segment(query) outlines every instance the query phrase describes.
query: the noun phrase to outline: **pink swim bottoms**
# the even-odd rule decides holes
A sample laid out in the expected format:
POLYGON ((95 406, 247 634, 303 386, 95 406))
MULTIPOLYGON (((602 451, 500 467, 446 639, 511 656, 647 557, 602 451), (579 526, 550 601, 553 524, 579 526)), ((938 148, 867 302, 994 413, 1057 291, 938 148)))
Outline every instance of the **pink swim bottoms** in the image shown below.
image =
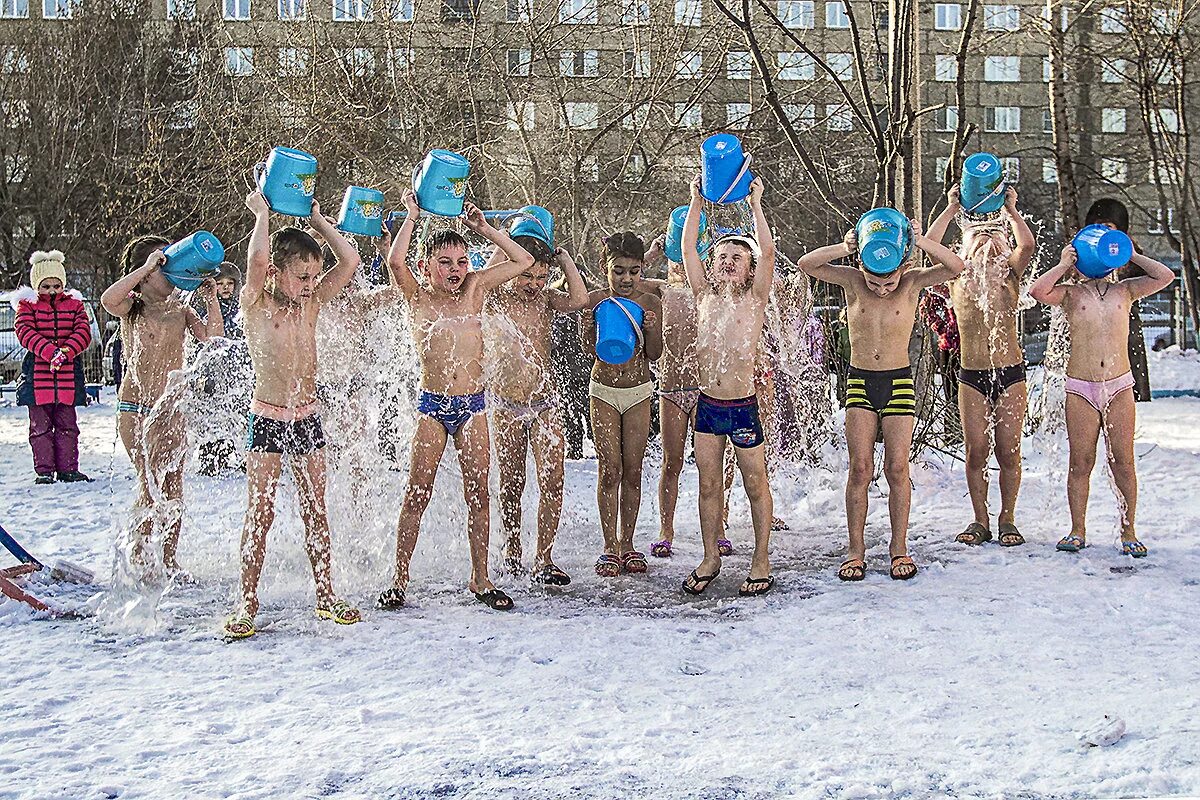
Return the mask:
POLYGON ((1067 376, 1065 386, 1066 392, 1083 398, 1099 412, 1103 412, 1112 400, 1124 391, 1131 390, 1136 384, 1131 372, 1127 372, 1117 377, 1104 381, 1088 381, 1067 376))

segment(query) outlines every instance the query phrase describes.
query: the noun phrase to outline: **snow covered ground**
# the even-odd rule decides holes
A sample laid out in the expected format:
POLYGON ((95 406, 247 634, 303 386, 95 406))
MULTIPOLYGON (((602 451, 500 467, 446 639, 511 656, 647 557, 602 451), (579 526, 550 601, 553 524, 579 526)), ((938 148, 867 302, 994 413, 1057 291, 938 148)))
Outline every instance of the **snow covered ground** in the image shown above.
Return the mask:
MULTIPOLYGON (((1200 523, 1200 399, 1179 397, 1139 406, 1140 531, 1152 555, 1136 563, 1116 551, 1116 506, 1100 467, 1093 482, 1091 546, 1078 556, 1056 553, 1052 545, 1067 529, 1062 442, 1029 442, 1019 518, 1028 546, 970 550, 951 541, 970 515, 961 463, 933 461, 914 468, 913 553, 923 572, 909 584, 887 579, 886 483, 874 492, 868 528, 871 573, 862 585, 840 584, 833 572, 845 553, 840 454, 831 470, 776 477, 777 508, 793 527, 775 538, 776 591, 758 601, 736 597, 748 564, 749 523, 744 503, 734 505, 732 537, 741 549, 703 599, 685 598, 677 586, 698 559, 694 469, 685 473, 676 556, 642 576, 602 581, 590 571, 601 541, 594 513, 594 461, 569 462, 568 497, 556 559, 576 580, 561 594, 533 593, 512 577, 498 580, 517 597, 515 613, 492 613, 467 595, 464 517, 455 471, 444 468, 414 565, 410 609, 386 614, 368 608, 390 575, 391 537, 403 476, 383 469, 372 476, 369 512, 357 516, 339 504, 346 486, 332 484, 336 585, 366 611, 365 623, 339 628, 311 617, 311 588, 292 500, 286 499, 270 543, 260 637, 228 646, 215 637, 233 595, 244 481, 190 476, 181 559, 200 581, 164 597, 162 630, 131 634, 97 619, 42 620, 15 603, 0 602, 0 798, 619 798, 1128 797, 1200 795, 1200 558, 1195 533, 1200 523), (1127 735, 1111 747, 1084 747, 1076 737, 1107 714, 1124 719, 1127 735)), ((38 556, 89 564, 107 581, 115 532, 130 499, 132 470, 114 439, 111 396, 82 412, 83 469, 99 479, 88 485, 33 486, 23 409, 0 408, 1 522, 38 556)), ((1151 353, 1156 388, 1200 387, 1200 358, 1151 353)), ((638 543, 646 548, 656 532, 655 466, 649 464, 638 543)), ((83 603, 81 590, 33 583, 33 590, 64 603, 83 603)))

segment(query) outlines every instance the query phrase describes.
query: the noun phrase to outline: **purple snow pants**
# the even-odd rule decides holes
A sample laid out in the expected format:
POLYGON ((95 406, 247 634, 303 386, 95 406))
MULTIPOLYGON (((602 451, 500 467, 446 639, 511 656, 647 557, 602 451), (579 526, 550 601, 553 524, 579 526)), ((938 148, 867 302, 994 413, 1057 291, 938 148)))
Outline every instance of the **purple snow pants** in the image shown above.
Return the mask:
POLYGON ((55 403, 28 406, 30 424, 29 429, 29 439, 33 454, 35 471, 40 474, 77 471, 78 467, 78 443, 79 431, 74 405, 55 403))

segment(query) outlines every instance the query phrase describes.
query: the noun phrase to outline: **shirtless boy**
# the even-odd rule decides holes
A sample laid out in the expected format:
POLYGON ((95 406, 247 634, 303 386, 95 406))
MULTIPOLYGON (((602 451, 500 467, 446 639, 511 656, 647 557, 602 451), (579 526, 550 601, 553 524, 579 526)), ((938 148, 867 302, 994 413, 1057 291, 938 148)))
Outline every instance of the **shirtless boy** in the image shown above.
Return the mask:
POLYGON ((1056 544, 1059 551, 1077 552, 1086 546, 1086 517, 1091 475, 1095 463, 1098 439, 1102 429, 1106 437, 1108 465, 1120 496, 1122 553, 1138 559, 1149 553, 1136 534, 1137 482, 1133 446, 1136 415, 1128 340, 1129 311, 1133 302, 1164 289, 1175 279, 1170 268, 1135 251, 1130 263, 1143 271, 1142 275, 1118 280, 1115 272, 1103 278, 1087 279, 1075 269, 1077 254, 1072 244, 1063 248, 1060 262, 1033 282, 1029 294, 1039 302, 1063 307, 1070 327, 1071 342, 1066 381, 1066 422, 1070 451, 1067 490, 1072 530, 1056 544))
POLYGON ((908 349, 921 289, 951 280, 961 273, 965 265, 957 255, 913 228, 912 243, 935 263, 929 267, 918 266, 916 254, 888 275, 875 275, 863 267, 831 266, 832 260, 852 257, 858 248, 854 230, 847 233, 842 243, 822 247, 803 256, 796 264, 808 276, 841 286, 846 291, 851 358, 846 407, 846 436, 849 453, 849 472, 846 495, 849 542, 848 559, 839 567, 838 576, 843 581, 862 581, 865 577, 865 524, 868 508, 868 488, 874 474, 874 446, 880 425, 884 441, 884 471, 889 487, 891 578, 898 580, 912 579, 919 570, 907 552, 907 534, 911 497, 909 462, 914 422, 915 399, 908 349))
POLYGON ((120 332, 126 371, 118 392, 117 431, 136 472, 139 489, 135 508, 140 517, 134 524, 130 562, 148 569, 145 550, 157 520, 163 531, 161 560, 168 573, 187 578, 178 565, 177 550, 183 511, 183 471, 187 455, 183 416, 170 398, 163 398, 170 372, 183 368, 186 331, 202 342, 224 335, 222 316, 213 280, 205 281, 200 290, 207 304, 207 323, 182 298, 160 269, 167 262, 163 250, 171 242, 158 236, 142 236, 131 241, 120 256, 124 276, 103 292, 100 302, 109 313, 121 320, 120 332))
MULTIPOLYGON (((992 539, 988 501, 989 436, 994 437, 994 452, 999 468, 1001 506, 998 521, 998 541, 1003 546, 1019 546, 1026 541, 1015 524, 1015 509, 1022 476, 1021 439, 1027 401, 1024 360, 1017 323, 1021 279, 1033 259, 1036 243, 1032 232, 1018 210, 1016 188, 1008 187, 1003 214, 1008 220, 991 223, 963 223, 963 238, 958 254, 966 264, 963 273, 950 284, 950 297, 958 327, 961 350, 958 401, 965 446, 965 471, 975 519, 955 539, 967 545, 980 545, 992 539), (1009 229, 1016 245, 1010 243, 1009 229)), ((948 227, 962 211, 957 188, 950 191, 946 208, 931 227, 928 238, 942 243, 948 227)))
POLYGON ((225 635, 234 640, 254 635, 254 618, 259 608, 258 585, 264 559, 267 534, 274 520, 276 490, 286 454, 298 492, 305 533, 305 545, 315 576, 317 617, 353 625, 362 619, 358 610, 335 596, 331 578, 330 536, 325 501, 326 474, 325 443, 317 399, 317 355, 316 326, 319 313, 349 283, 360 261, 357 250, 321 216, 318 203, 313 201, 310 223, 331 247, 337 262, 324 275, 321 246, 306 232, 289 226, 269 235, 269 206, 263 194, 254 190, 245 200, 255 219, 248 247, 248 268, 240 299, 244 317, 244 328, 255 375, 255 386, 248 419, 247 454, 248 504, 241 544, 241 602, 224 626, 225 635))
POLYGON ((512 610, 512 599, 493 585, 488 575, 490 445, 484 398, 482 313, 486 295, 533 266, 534 258, 507 235, 489 224, 478 207, 466 202, 464 221, 467 228, 496 246, 487 267, 472 273, 466 240, 452 229, 433 232, 424 243, 416 265, 427 281, 421 284, 407 265, 408 249, 420 210, 411 189, 403 197, 408 213, 392 246, 388 261, 393 287, 387 291, 407 305, 421 371, 421 394, 412 446, 409 479, 397 527, 397 561, 393 585, 381 594, 376 604, 382 609, 402 608, 409 579, 409 566, 446 443, 452 439, 458 454, 468 512, 468 535, 472 568, 468 588, 478 600, 496 610, 512 610))
POLYGON ((565 445, 558 394, 550 358, 552 325, 555 314, 578 311, 587 304, 588 293, 581 275, 569 253, 561 247, 553 250, 539 238, 520 236, 513 239, 536 259, 533 264, 489 296, 488 311, 503 316, 503 323, 489 326, 488 359, 492 366, 488 387, 488 402, 496 435, 496 448, 499 464, 500 506, 502 522, 507 535, 504 560, 506 569, 514 575, 522 570, 521 517, 528 451, 532 448, 537 474, 539 493, 536 548, 531 575, 532 583, 547 586, 569 585, 570 577, 553 563, 551 553, 559 523, 563 497, 565 445), (546 284, 551 264, 556 262, 566 277, 567 292, 547 289, 546 284))
POLYGON ((683 583, 684 591, 698 596, 720 575, 721 557, 718 541, 723 531, 723 459, 727 438, 734 445, 736 460, 750 504, 756 543, 748 577, 739 590, 741 596, 757 596, 770 591, 774 584, 769 561, 769 541, 773 516, 773 504, 765 458, 765 443, 755 385, 756 363, 775 271, 775 245, 761 205, 764 186, 759 177, 752 182, 749 200, 758 241, 736 236, 727 237, 713 245, 711 272, 707 273, 696 246, 703 202, 698 175, 691 185, 690 205, 683 232, 684 267, 697 306, 698 334, 696 353, 699 394, 696 411, 694 446, 699 478, 699 512, 705 558, 683 583))

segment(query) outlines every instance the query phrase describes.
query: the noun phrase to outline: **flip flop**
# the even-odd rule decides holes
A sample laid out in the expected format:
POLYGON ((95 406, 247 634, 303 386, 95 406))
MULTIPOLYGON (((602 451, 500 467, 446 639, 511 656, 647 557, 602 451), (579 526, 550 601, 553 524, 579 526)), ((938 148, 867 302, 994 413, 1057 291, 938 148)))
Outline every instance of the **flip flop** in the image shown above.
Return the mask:
POLYGON ((775 584, 775 580, 773 575, 769 575, 764 578, 754 578, 748 577, 747 579, 739 590, 739 595, 745 597, 753 597, 765 594, 771 590, 775 584))
POLYGON ((991 531, 985 526, 977 522, 972 522, 960 533, 956 536, 955 541, 961 543, 971 546, 978 546, 992 540, 993 537, 991 531))
POLYGON ((255 635, 256 631, 253 623, 253 618, 246 614, 240 613, 235 613, 228 618, 223 626, 223 633, 227 641, 232 641, 245 639, 255 635))
POLYGON ((719 554, 722 556, 728 556, 734 554, 733 546, 731 541, 727 539, 718 539, 717 543, 719 554))
POLYGON ((893 580, 909 580, 916 576, 919 570, 911 558, 908 554, 897 555, 892 557, 891 562, 890 575, 893 580), (906 566, 911 567, 912 572, 901 572, 899 569, 906 566))
POLYGON ((669 558, 672 554, 672 540, 664 540, 651 544, 650 552, 651 556, 661 558, 669 558))
POLYGON ((319 606, 315 609, 317 617, 322 620, 330 620, 342 625, 356 624, 362 620, 360 611, 343 600, 335 600, 327 609, 319 606))
POLYGON ((865 580, 865 561, 862 559, 849 559, 842 564, 839 569, 837 574, 839 579, 845 582, 855 582, 865 580))
POLYGON ((621 560, 615 555, 606 553, 601 555, 598 559, 595 565, 595 570, 598 575, 602 577, 615 577, 620 574, 622 566, 621 560))
POLYGON ((1145 545, 1135 538, 1134 540, 1122 540, 1122 554, 1131 556, 1134 558, 1145 558, 1148 554, 1148 550, 1145 545))
POLYGON ((783 531, 790 530, 788 523, 781 518, 777 517, 773 517, 771 524, 771 531, 783 531))
POLYGON ((531 573, 531 583, 547 586, 565 586, 570 584, 571 578, 562 570, 552 563, 548 563, 531 573))
POLYGON ((376 602, 376 608, 383 610, 396 610, 405 606, 405 591, 395 588, 389 588, 380 594, 376 602))
POLYGON ((498 588, 493 588, 481 593, 474 591, 474 597, 480 602, 488 606, 494 610, 503 611, 509 611, 514 608, 514 604, 511 598, 498 588))
POLYGON ((1008 547, 1020 546, 1027 542, 1014 523, 1000 523, 998 527, 998 539, 1001 546, 1008 547))
POLYGON ((620 559, 621 564, 625 572, 633 574, 641 574, 647 572, 648 566, 645 555, 638 551, 629 551, 621 554, 620 559))
POLYGON ((1066 552, 1078 552, 1086 546, 1084 538, 1075 534, 1070 534, 1060 539, 1056 546, 1056 550, 1066 552))
POLYGON ((688 593, 695 596, 701 595, 708 587, 720 574, 720 568, 714 574, 706 576, 700 576, 694 569, 682 585, 683 590, 688 593))

